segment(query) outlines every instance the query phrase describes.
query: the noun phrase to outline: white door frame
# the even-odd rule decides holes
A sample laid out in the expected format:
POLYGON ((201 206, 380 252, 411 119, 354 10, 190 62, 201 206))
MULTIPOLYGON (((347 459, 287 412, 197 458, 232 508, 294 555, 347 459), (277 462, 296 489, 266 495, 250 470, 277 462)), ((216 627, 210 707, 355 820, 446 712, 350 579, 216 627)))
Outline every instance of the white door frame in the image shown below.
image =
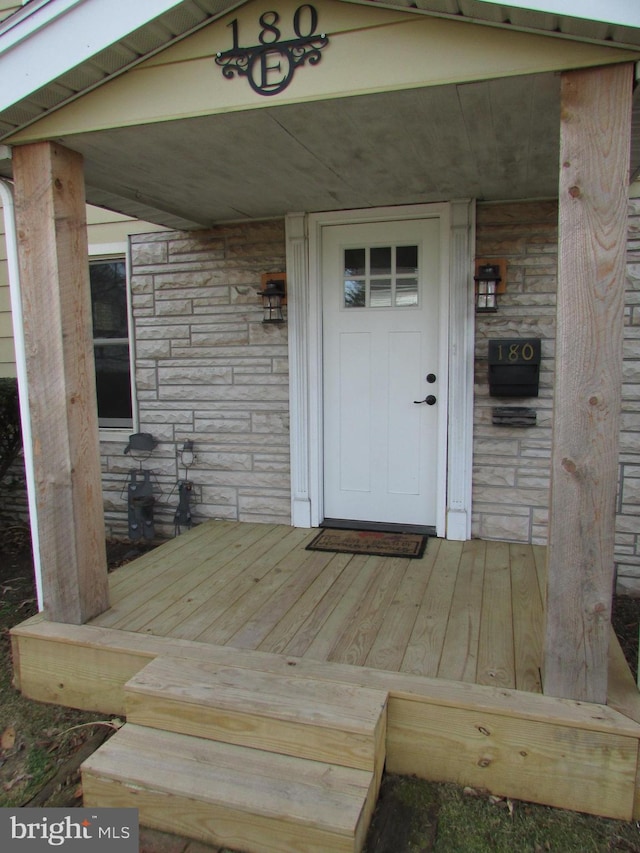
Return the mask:
POLYGON ((473 411, 473 370, 474 330, 472 260, 474 205, 468 200, 445 203, 311 214, 291 214, 287 216, 287 287, 290 387, 292 519, 293 526, 316 527, 324 518, 323 499, 322 298, 320 269, 322 228, 331 225, 436 217, 440 219, 442 247, 441 273, 443 285, 440 313, 441 346, 448 348, 448 401, 439 411, 439 443, 441 458, 438 492, 437 534, 452 539, 470 539, 473 411))

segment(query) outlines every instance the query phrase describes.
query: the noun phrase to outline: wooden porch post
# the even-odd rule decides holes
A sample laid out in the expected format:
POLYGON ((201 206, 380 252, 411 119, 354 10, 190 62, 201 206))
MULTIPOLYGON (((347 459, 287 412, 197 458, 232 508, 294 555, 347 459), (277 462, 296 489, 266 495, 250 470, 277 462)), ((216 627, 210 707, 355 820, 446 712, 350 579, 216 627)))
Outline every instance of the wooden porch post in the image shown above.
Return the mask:
POLYGON ((559 206, 559 241, 556 364, 548 560, 548 575, 543 680, 545 694, 600 703, 606 703, 609 635, 614 573, 614 534, 621 385, 628 180, 633 64, 626 64, 563 73, 562 77, 559 206))
POLYGON ((108 608, 108 592, 92 334, 83 167, 81 155, 45 141, 13 149, 15 206, 24 324, 41 555, 42 588, 45 617, 53 621, 81 624, 108 608))

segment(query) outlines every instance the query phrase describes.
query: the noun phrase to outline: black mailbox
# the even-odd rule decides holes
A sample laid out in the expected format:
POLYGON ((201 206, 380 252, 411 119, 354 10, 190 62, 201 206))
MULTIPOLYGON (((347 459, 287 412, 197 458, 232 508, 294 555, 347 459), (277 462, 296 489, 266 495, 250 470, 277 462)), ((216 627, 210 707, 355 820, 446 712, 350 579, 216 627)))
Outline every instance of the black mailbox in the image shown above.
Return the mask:
POLYGON ((527 339, 489 339, 489 350, 488 354, 490 395, 498 397, 538 397, 539 374, 541 355, 541 339, 529 338, 527 339))

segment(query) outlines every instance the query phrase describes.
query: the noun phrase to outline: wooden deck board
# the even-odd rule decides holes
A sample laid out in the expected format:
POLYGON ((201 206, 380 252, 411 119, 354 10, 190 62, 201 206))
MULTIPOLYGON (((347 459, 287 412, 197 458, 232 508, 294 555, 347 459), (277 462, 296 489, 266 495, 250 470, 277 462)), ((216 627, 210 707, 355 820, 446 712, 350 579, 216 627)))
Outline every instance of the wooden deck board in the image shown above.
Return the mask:
POLYGON ((197 587, 186 588, 178 583, 175 589, 176 594, 183 593, 172 605, 157 613, 154 621, 146 624, 156 633, 192 639, 211 627, 255 581, 256 577, 260 578, 291 549, 278 527, 269 527, 261 532, 255 528, 249 531, 246 541, 239 543, 219 554, 214 554, 208 562, 208 574, 197 587))
POLYGON ((384 622, 386 613, 407 570, 409 561, 405 558, 386 559, 374 574, 365 594, 361 599, 350 623, 346 625, 338 641, 332 650, 329 660, 336 662, 363 666, 375 640, 384 622))
POLYGON ((150 551, 123 566, 127 571, 115 571, 110 576, 111 609, 120 602, 125 602, 127 608, 130 594, 134 591, 140 589, 146 584, 157 590, 162 574, 179 571, 180 561, 176 558, 188 542, 189 555, 190 561, 196 561, 201 550, 205 560, 214 552, 216 540, 228 535, 238 537, 241 533, 233 522, 222 522, 209 532, 206 525, 197 526, 184 535, 182 549, 180 547, 178 538, 163 543, 162 550, 158 549, 150 551))
POLYGON ((538 580, 540 596, 543 603, 543 606, 546 598, 546 573, 547 569, 546 564, 546 547, 537 545, 539 546, 532 546, 532 551, 535 562, 538 580))
POLYGON ((186 640, 350 664, 431 677, 540 692, 540 665, 543 604, 541 594, 545 548, 474 540, 465 543, 432 539, 420 560, 306 551, 305 546, 317 532, 281 526, 222 521, 204 524, 110 574, 113 607, 93 621, 94 625, 186 640))
MULTIPOLYGON (((294 563, 292 576, 288 578, 285 588, 276 587, 269 597, 262 596, 262 602, 251 618, 243 623, 229 639, 229 644, 236 647, 255 649, 280 622, 313 584, 316 579, 324 575, 326 567, 330 563, 332 555, 328 553, 317 553, 296 567, 294 563)), ((292 555, 292 560, 296 561, 296 556, 292 555)))
POLYGON ((233 584, 225 586, 223 594, 217 595, 215 600, 211 601, 210 620, 206 628, 194 637, 197 641, 224 644, 254 615, 266 598, 287 586, 287 582, 299 571, 306 553, 302 548, 309 532, 292 528, 288 534, 274 545, 263 541, 257 544, 252 553, 248 553, 244 565, 246 570, 234 580, 233 584))
POLYGON ((439 669, 437 676, 454 680, 475 683, 477 670, 480 619, 486 555, 486 544, 478 539, 464 543, 458 570, 439 669))
POLYGON ((431 574, 439 548, 439 542, 435 541, 429 543, 426 555, 420 560, 412 560, 390 606, 365 662, 367 666, 384 670, 399 671, 431 574))
POLYGON ((254 540, 264 538, 270 531, 274 531, 274 542, 280 538, 275 527, 260 529, 261 525, 249 525, 246 531, 237 527, 228 528, 219 536, 209 541, 207 535, 186 539, 182 551, 173 550, 165 556, 161 549, 148 555, 155 558, 145 562, 143 571, 137 570, 135 562, 123 568, 131 569, 131 573, 119 570, 110 575, 116 579, 117 600, 107 613, 101 615, 101 624, 107 627, 124 627, 128 630, 139 630, 156 616, 181 599, 198 600, 189 594, 202 582, 209 583, 216 571, 218 560, 223 567, 231 564, 230 571, 242 570, 241 554, 250 548, 254 540), (121 573, 126 574, 126 578, 118 583, 117 575, 121 573))
POLYGON ((328 660, 334 647, 344 628, 352 619, 359 605, 360 600, 365 593, 379 563, 380 558, 355 555, 349 563, 352 567, 351 582, 339 598, 334 600, 334 607, 322 624, 317 629, 303 656, 322 661, 328 660))
POLYGON ((510 558, 512 585, 513 629, 514 639, 515 685, 517 689, 532 692, 542 692, 540 665, 542 657, 542 636, 543 610, 538 581, 536 573, 535 558, 530 547, 519 545, 510 545, 510 558))
POLYGON ((498 542, 487 542, 485 578, 483 594, 476 683, 486 685, 515 688, 515 671, 511 588, 510 553, 508 543, 498 542))
POLYGON ((436 561, 431 574, 407 649, 401 665, 401 671, 433 677, 437 676, 446 629, 463 544, 459 542, 441 542, 436 561))
MULTIPOLYGON (((288 627, 286 619, 273 631, 269 642, 262 643, 259 650, 285 653, 294 656, 302 656, 306 654, 311 644, 328 618, 360 572, 360 565, 352 559, 351 555, 335 554, 322 576, 324 582, 321 588, 316 589, 317 580, 309 589, 311 601, 304 603, 303 614, 304 618, 301 622, 299 617, 295 622, 296 630, 289 640, 288 635, 283 636, 282 631, 288 627)), ((299 610, 300 602, 295 609, 299 610)))

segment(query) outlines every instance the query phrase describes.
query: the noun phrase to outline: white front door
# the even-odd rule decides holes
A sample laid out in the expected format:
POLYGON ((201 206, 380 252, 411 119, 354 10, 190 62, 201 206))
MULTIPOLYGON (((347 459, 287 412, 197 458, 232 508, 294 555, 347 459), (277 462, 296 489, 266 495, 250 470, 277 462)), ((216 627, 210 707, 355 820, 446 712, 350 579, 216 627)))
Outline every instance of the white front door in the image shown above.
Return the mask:
POLYGON ((438 468, 446 457, 438 437, 443 434, 441 416, 446 409, 446 365, 441 355, 440 286, 440 218, 428 218, 328 226, 322 228, 322 251, 324 450, 324 518, 432 526, 436 526, 442 479, 438 468))

